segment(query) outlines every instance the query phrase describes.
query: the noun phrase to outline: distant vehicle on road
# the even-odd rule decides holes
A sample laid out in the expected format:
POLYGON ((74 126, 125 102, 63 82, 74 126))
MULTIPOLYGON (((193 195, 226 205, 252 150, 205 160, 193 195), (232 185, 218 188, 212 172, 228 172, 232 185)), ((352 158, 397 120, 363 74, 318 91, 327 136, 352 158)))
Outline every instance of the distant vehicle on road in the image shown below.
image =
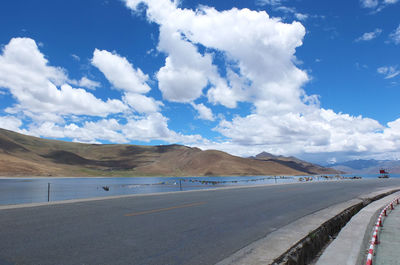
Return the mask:
POLYGON ((389 174, 388 170, 384 169, 381 168, 379 172, 381 174, 377 177, 380 178, 389 178, 389 174))

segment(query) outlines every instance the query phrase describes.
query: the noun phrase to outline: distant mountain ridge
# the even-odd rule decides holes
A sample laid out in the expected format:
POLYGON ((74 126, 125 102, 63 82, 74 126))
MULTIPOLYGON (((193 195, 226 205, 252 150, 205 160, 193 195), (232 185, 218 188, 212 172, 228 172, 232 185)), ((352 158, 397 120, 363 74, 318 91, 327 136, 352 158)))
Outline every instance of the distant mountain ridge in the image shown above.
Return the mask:
POLYGON ((179 145, 167 145, 153 146, 118 144, 86 144, 44 139, 21 134, 0 128, 0 176, 200 176, 259 175, 300 175, 337 173, 336 170, 319 167, 303 161, 281 157, 262 158, 262 154, 255 158, 243 158, 235 156, 216 150, 209 150, 203 151, 198 148, 179 145))
POLYGON ((295 169, 302 171, 308 174, 330 174, 345 173, 345 171, 339 170, 335 171, 330 168, 325 167, 304 161, 292 156, 287 157, 280 155, 277 156, 266 152, 262 152, 253 157, 249 157, 252 159, 264 161, 270 161, 278 163, 282 165, 288 166, 295 169))
POLYGON ((373 159, 365 160, 359 159, 361 160, 352 160, 334 164, 328 165, 335 169, 345 171, 350 173, 359 174, 379 174, 379 169, 383 168, 389 171, 389 173, 396 174, 400 174, 400 160, 377 160, 373 159))

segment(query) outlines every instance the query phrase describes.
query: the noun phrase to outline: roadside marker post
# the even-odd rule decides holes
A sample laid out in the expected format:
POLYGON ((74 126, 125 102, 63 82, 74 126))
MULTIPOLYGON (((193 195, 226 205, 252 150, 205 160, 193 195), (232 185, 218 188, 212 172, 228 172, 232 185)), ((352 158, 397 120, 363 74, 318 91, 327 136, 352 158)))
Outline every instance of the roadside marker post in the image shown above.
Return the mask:
POLYGON ((48 183, 48 203, 50 199, 50 183, 48 183))
POLYGON ((394 204, 396 201, 398 205, 400 197, 398 197, 394 199, 394 200, 387 204, 385 208, 383 208, 379 216, 373 232, 373 234, 370 242, 370 246, 368 252, 367 259, 365 264, 368 265, 372 265, 373 263, 374 250, 375 246, 376 245, 380 243, 378 239, 379 227, 383 227, 382 220, 384 216, 386 217, 393 209, 394 211, 394 204), (390 206, 391 211, 387 213, 387 211, 390 206))

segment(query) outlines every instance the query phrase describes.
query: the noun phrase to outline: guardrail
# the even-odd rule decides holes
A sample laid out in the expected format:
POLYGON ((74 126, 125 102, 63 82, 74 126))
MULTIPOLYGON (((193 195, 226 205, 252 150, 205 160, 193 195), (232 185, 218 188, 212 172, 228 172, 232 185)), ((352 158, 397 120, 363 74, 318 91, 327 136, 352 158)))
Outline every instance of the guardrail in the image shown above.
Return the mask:
POLYGON ((372 237, 370 242, 370 246, 368 252, 367 258, 366 265, 372 265, 374 253, 375 246, 380 243, 378 238, 379 230, 383 225, 384 217, 386 217, 394 208, 395 202, 398 206, 399 202, 400 196, 399 196, 389 203, 387 204, 385 208, 383 208, 378 218, 374 228, 372 237))

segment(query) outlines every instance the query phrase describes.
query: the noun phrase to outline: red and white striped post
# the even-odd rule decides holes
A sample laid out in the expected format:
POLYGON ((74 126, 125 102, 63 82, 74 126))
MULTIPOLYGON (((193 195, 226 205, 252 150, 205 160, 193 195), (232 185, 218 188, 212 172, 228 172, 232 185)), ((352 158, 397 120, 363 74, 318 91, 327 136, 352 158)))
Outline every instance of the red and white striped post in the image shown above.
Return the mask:
POLYGON ((381 212, 376 223, 371 240, 370 242, 371 242, 368 252, 366 263, 366 265, 372 265, 373 263, 373 258, 375 245, 376 245, 380 243, 378 239, 379 227, 383 227, 383 216, 387 216, 389 214, 387 211, 390 206, 391 210, 395 209, 394 208, 394 205, 395 201, 398 205, 400 197, 398 197, 395 199, 387 205, 386 206, 381 212))

